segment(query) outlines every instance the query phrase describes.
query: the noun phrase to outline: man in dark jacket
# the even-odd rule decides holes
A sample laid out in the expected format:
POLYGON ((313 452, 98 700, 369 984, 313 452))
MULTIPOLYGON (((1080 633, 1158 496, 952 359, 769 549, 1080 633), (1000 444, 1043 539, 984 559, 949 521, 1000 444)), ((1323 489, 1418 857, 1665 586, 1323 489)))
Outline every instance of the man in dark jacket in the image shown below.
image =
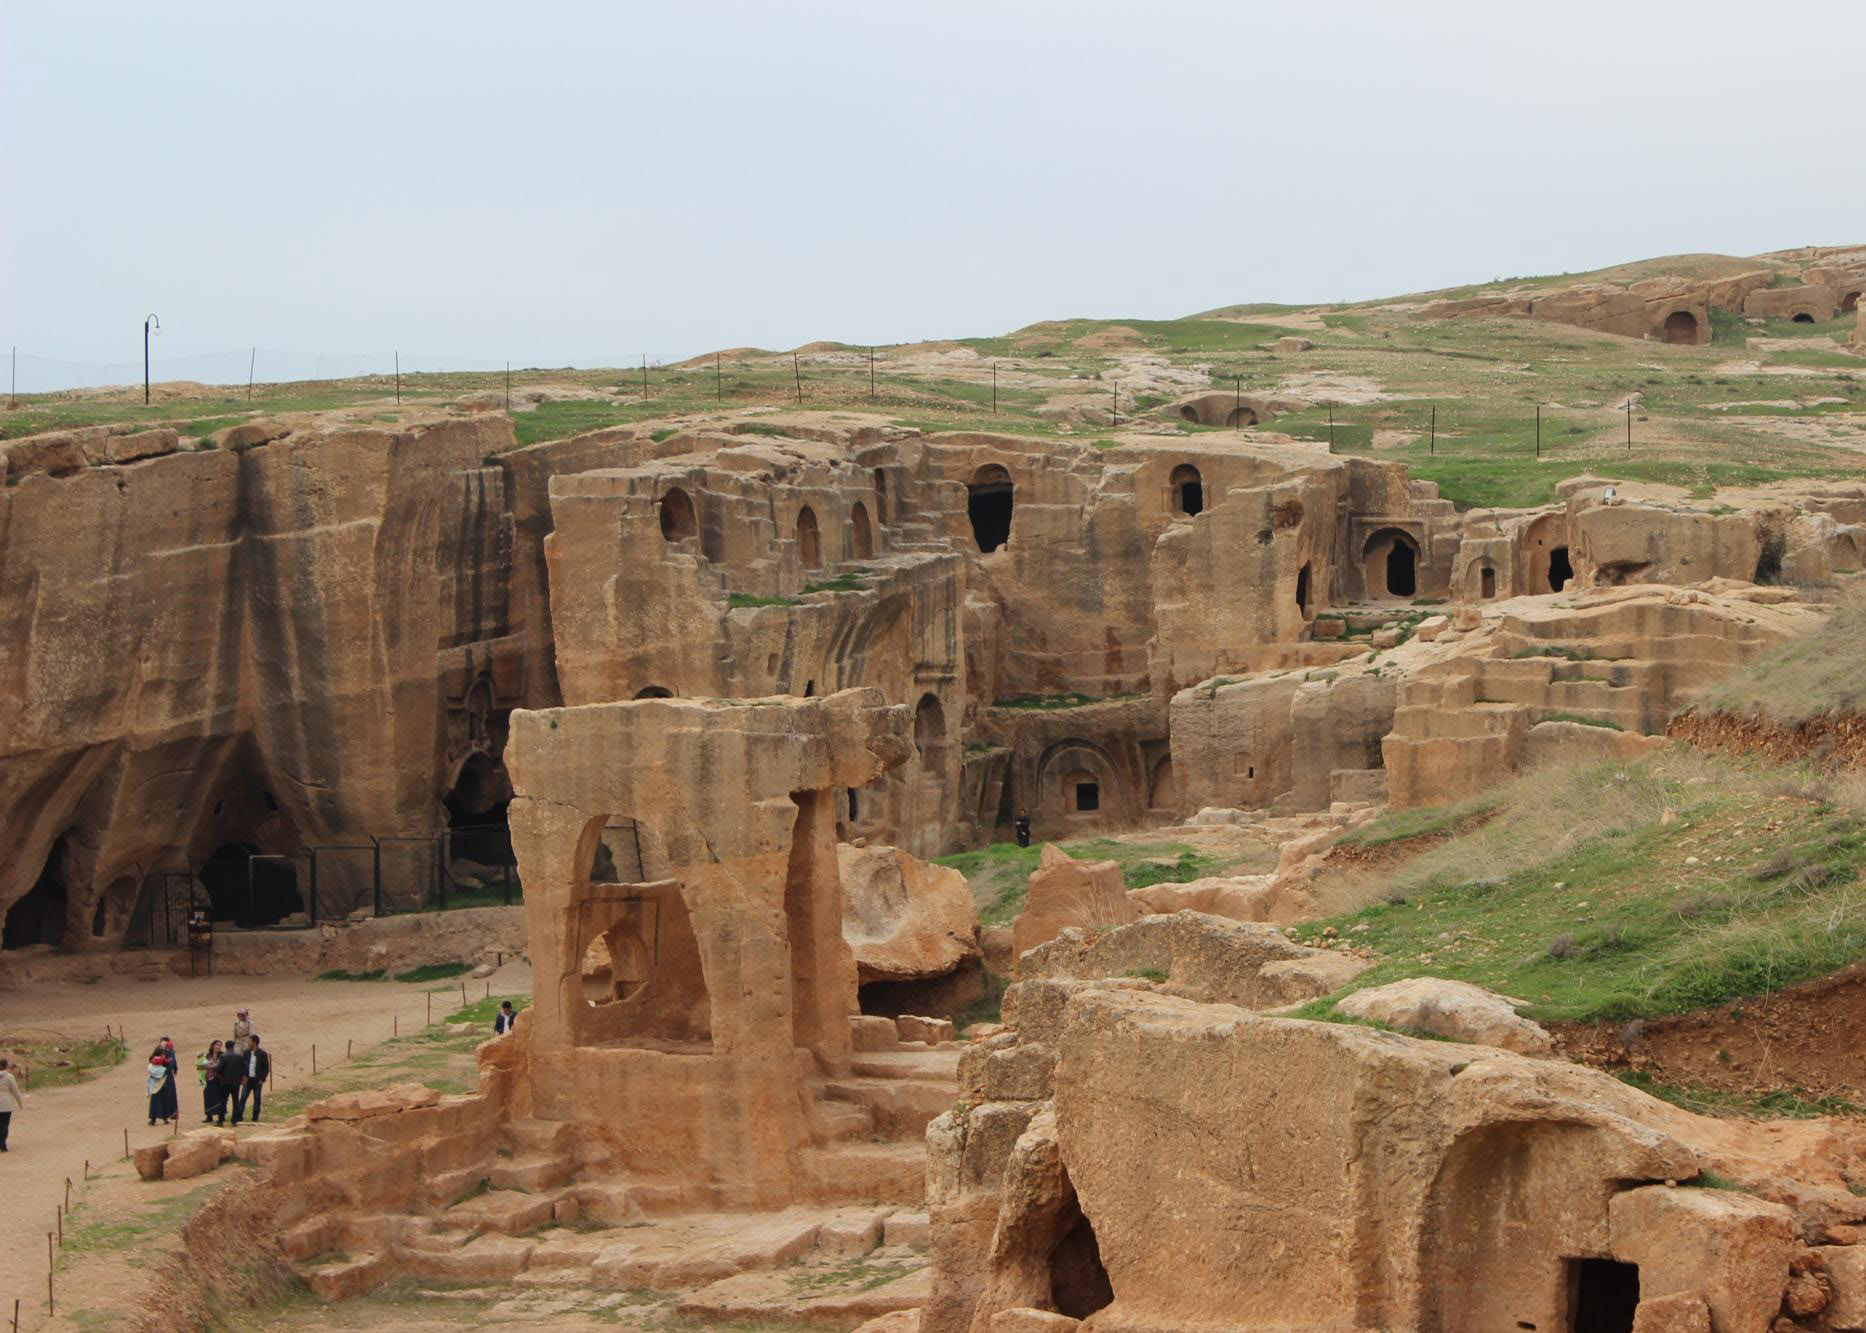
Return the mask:
POLYGON ((505 1036, 513 1030, 517 1014, 512 1001, 507 1000, 502 1002, 501 1008, 495 1017, 495 1036, 505 1036))
POLYGON ((234 1103, 244 1077, 247 1061, 247 1054, 238 1048, 240 1043, 229 1043, 220 1057, 213 1076, 219 1087, 219 1099, 216 1106, 216 1123, 224 1125, 229 1109, 234 1103))
POLYGON ((241 1123, 250 1098, 252 1106, 252 1122, 258 1123, 261 1117, 262 1093, 270 1074, 270 1057, 261 1044, 260 1036, 256 1032, 248 1040, 250 1046, 243 1059, 243 1075, 233 1116, 233 1124, 241 1123))

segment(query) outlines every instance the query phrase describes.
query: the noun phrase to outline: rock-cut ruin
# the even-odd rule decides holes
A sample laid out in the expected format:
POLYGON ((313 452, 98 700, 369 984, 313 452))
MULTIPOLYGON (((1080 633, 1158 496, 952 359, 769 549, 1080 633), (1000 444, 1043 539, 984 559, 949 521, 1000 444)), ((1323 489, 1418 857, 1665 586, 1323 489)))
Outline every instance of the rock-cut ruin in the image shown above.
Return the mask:
MULTIPOLYGON (((1682 703, 1825 619, 1822 596, 1866 562, 1866 483, 1831 478, 1705 500, 1629 492, 1583 475, 1532 509, 1458 508, 1404 465, 1275 432, 1286 399, 1201 392, 1160 410, 1199 429, 1094 440, 916 428, 857 411, 721 410, 520 446, 504 412, 468 411, 396 428, 312 420, 242 425, 193 450, 170 432, 87 427, 7 441, 0 521, 0 896, 8 968, 172 937, 169 876, 191 878, 217 919, 253 928, 362 910, 399 848, 440 846, 439 860, 386 878, 465 883, 475 860, 515 860, 536 992, 516 1035, 482 1047, 475 1093, 405 1087, 335 1097, 236 1146, 272 1176, 261 1229, 314 1292, 349 1299, 401 1278, 696 1292, 694 1312, 757 1318, 749 1278, 812 1251, 860 1256, 885 1240, 928 1248, 931 1267, 804 1321, 920 1333, 1256 1329, 1756 1331, 1866 1328, 1865 1135, 1854 1120, 1752 1126, 1695 1115, 1552 1053, 1540 1030, 1477 988, 1362 991, 1356 1024, 1292 1017, 1366 965, 1283 929, 1317 913, 1308 872, 1329 838, 1373 810, 1450 805, 1552 761, 1651 753, 1682 703), (1288 826, 1276 872, 1137 888, 1054 844, 1147 827, 1275 824, 1288 826), (963 879, 931 858, 1010 839, 1024 810, 1041 851, 1015 924, 983 932, 963 879), (990 973, 1008 979, 1001 1019, 956 1038, 948 1020, 990 973)), ((1423 318, 1535 317, 1662 342, 1704 342, 1712 306, 1831 320, 1855 294, 1848 268, 1788 287, 1757 282, 1440 303, 1423 318)), ((138 1159, 147 1176, 194 1174, 237 1149, 209 1131, 138 1159)))

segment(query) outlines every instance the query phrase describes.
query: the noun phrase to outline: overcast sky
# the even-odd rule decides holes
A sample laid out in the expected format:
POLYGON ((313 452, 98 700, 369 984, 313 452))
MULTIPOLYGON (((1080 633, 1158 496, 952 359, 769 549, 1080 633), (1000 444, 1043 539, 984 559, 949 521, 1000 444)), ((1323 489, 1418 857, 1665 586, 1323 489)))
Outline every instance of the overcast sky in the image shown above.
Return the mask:
POLYGON ((608 364, 749 344, 780 348, 817 338, 880 343, 1001 332, 1038 319, 1077 316, 1170 317, 1231 302, 1351 299, 1689 251, 1739 252, 1865 241, 1866 3, 1652 3, 1005 3, 448 3, 174 4, 0 0, 0 348, 18 344, 22 377, 107 378, 140 360, 143 316, 159 314, 158 365, 182 378, 244 378, 246 347, 376 357, 372 364, 322 363, 325 374, 378 368, 387 352, 536 364, 608 364))

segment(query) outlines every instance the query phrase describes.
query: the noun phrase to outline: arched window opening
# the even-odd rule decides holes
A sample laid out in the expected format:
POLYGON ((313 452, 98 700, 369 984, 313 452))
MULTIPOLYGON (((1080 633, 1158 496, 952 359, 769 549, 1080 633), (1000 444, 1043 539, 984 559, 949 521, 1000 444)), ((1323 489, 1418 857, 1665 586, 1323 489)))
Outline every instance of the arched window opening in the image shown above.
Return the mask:
POLYGON ((816 569, 821 567, 821 541, 816 517, 812 509, 806 504, 799 513, 796 526, 796 543, 799 560, 806 569, 816 569))
POLYGON ((1552 548, 1550 552, 1549 565, 1549 584, 1551 592, 1561 592, 1574 576, 1569 557, 1569 548, 1565 545, 1552 548))
POLYGON ((1295 590, 1295 599, 1299 612, 1304 618, 1308 618, 1311 592, 1311 564, 1305 563, 1298 572, 1295 590))
POLYGON ((1014 505, 1014 486, 1008 471, 1000 465, 988 464, 978 469, 969 485, 967 510, 977 547, 983 554, 995 551, 1007 542, 1010 534, 1014 505))
POLYGON ((852 505, 850 533, 852 554, 856 559, 872 558, 875 552, 874 532, 866 506, 859 500, 852 505))
POLYGON ((1480 598, 1484 600, 1494 599, 1497 594, 1496 570, 1491 566, 1486 564, 1480 568, 1480 598))
POLYGON ((1190 517, 1198 515, 1203 509, 1203 491, 1201 474, 1196 467, 1188 463, 1177 466, 1171 475, 1170 483, 1174 512, 1190 517))
POLYGON ((661 499, 659 505, 659 521, 661 533, 667 542, 677 542, 696 535, 698 530, 696 514, 691 499, 681 487, 671 487, 661 499))
POLYGON ((914 737, 916 748, 924 759, 934 747, 942 745, 946 742, 946 727, 942 705, 936 695, 930 692, 923 695, 916 708, 914 727, 914 737))
POLYGON ((633 696, 635 700, 654 699, 667 699, 675 697, 672 691, 664 687, 656 685, 650 685, 641 689, 633 696))
POLYGON ((1669 344, 1694 344, 1698 341, 1699 322, 1695 315, 1688 311, 1681 310, 1671 313, 1665 320, 1663 326, 1663 340, 1669 344))
POLYGON ((9 908, 0 931, 0 947, 11 950, 42 944, 58 947, 64 942, 69 903, 66 881, 68 850, 66 837, 61 836, 54 843, 38 877, 29 891, 9 908))
POLYGON ((1419 550, 1414 538, 1400 529, 1389 528, 1376 531, 1368 540, 1363 553, 1365 584, 1370 597, 1409 598, 1417 593, 1417 566, 1419 550))

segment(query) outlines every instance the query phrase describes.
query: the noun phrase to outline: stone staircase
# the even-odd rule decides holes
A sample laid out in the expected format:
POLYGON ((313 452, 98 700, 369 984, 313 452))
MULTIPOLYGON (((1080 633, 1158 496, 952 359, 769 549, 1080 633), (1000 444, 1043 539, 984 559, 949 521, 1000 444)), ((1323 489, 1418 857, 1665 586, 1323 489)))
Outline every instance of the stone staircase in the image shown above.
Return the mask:
MULTIPOLYGON (((817 1078, 809 1085, 812 1145, 801 1152, 798 1194, 812 1202, 773 1213, 708 1212, 689 1186, 618 1178, 579 1161, 576 1125, 531 1119, 501 1122, 491 1156, 484 1139, 459 1134, 458 1162, 441 1158, 418 1190, 424 1212, 321 1214, 285 1231, 281 1244, 301 1279, 324 1299, 355 1297, 396 1276, 452 1281, 500 1280, 523 1286, 559 1284, 673 1291, 785 1265, 809 1254, 856 1258, 882 1245, 891 1227, 898 1243, 924 1249, 925 1129, 957 1096, 958 1043, 901 1042, 893 1020, 852 1018, 857 1050, 846 1075, 817 1078)), ((920 1302, 925 1293, 904 1286, 897 1309, 920 1302)))

